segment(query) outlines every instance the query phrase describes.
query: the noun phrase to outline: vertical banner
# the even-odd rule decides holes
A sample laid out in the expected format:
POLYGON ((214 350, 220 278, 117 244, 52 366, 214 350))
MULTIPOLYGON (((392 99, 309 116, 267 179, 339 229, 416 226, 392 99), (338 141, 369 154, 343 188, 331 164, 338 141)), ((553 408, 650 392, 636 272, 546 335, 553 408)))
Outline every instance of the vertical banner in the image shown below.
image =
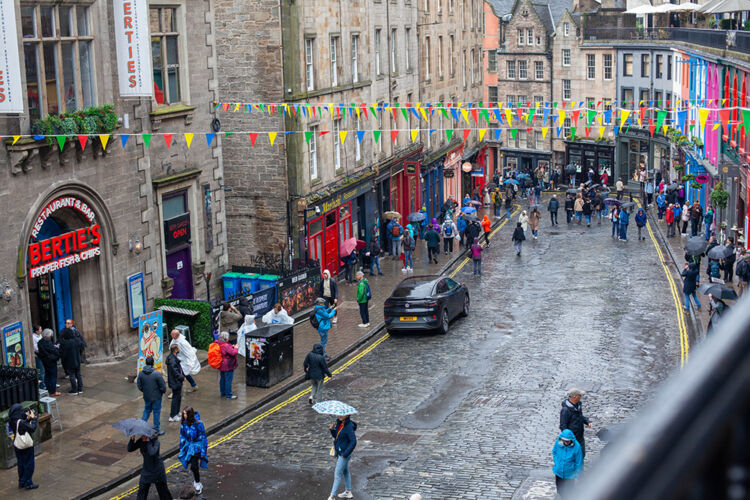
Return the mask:
POLYGON ((145 359, 149 356, 154 357, 154 370, 161 371, 163 359, 163 312, 159 310, 140 316, 138 329, 139 333, 139 351, 137 372, 140 373, 145 365, 145 359))
POLYGON ((8 366, 17 366, 15 367, 25 366, 25 358, 23 332, 22 322, 17 322, 3 327, 3 342, 5 357, 5 364, 8 366))
POLYGON ((22 95, 21 74, 19 59, 15 6, 13 0, 0 0, 0 113, 24 113, 24 99, 22 95))
POLYGON ((147 0, 114 0, 114 13, 115 35, 120 96, 128 97, 153 96, 153 78, 151 62, 151 50, 149 28, 149 13, 147 0))

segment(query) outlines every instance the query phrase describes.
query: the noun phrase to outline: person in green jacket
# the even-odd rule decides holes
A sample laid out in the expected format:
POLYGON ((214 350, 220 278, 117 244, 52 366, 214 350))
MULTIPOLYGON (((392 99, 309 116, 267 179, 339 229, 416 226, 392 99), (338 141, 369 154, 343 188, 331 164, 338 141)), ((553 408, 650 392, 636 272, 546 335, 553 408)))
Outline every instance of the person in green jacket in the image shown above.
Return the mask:
POLYGON ((428 250, 428 258, 429 262, 433 262, 438 263, 437 257, 439 254, 440 236, 431 225, 428 230, 425 234, 425 240, 427 244, 428 250))
POLYGON ((357 271, 356 276, 358 282, 356 299, 359 307, 362 323, 357 326, 365 328, 370 326, 368 305, 369 301, 372 297, 368 281, 364 276, 363 271, 357 271))

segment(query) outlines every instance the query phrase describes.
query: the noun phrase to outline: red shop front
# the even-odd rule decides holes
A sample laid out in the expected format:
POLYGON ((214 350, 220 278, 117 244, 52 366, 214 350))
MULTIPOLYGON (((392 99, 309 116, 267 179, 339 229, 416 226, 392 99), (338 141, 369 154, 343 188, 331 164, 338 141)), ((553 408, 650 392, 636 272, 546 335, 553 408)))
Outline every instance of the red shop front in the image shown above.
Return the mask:
POLYGON ((421 203, 420 196, 421 192, 419 180, 420 180, 420 161, 405 161, 400 165, 392 167, 390 179, 390 210, 398 212, 402 215, 402 224, 406 224, 406 216, 421 209, 421 203))

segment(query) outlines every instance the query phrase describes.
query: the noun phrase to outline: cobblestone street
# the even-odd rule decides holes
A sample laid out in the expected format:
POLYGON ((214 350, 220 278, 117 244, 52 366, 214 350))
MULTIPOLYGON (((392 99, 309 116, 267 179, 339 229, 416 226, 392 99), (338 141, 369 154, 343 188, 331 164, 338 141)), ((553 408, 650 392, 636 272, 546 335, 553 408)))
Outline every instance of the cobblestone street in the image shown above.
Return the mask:
MULTIPOLYGON (((517 491, 533 489, 525 498, 540 498, 553 491, 551 449, 558 432, 559 410, 567 389, 575 386, 585 390, 584 413, 592 419, 595 428, 586 431, 587 465, 594 461, 603 445, 594 434, 604 426, 625 421, 647 401, 658 383, 680 367, 680 340, 675 305, 652 241, 617 242, 610 237, 610 224, 549 227, 548 219, 542 221, 539 240, 526 240, 521 258, 516 256, 509 243, 515 220, 498 231, 484 255, 482 278, 472 278, 470 264, 460 269, 455 278, 469 285, 472 301, 471 315, 454 323, 448 335, 391 336, 331 380, 325 387, 325 398, 342 400, 358 408, 358 444, 351 463, 355 498, 407 498, 418 491, 425 498, 511 498, 517 491)), ((327 455, 331 440, 327 428, 333 419, 312 412, 304 395, 209 450, 209 469, 202 472, 205 498, 328 498, 335 461, 327 455)), ((180 466, 168 474, 174 492, 193 478, 180 466)), ((136 483, 132 481, 119 490, 125 491, 136 483)))

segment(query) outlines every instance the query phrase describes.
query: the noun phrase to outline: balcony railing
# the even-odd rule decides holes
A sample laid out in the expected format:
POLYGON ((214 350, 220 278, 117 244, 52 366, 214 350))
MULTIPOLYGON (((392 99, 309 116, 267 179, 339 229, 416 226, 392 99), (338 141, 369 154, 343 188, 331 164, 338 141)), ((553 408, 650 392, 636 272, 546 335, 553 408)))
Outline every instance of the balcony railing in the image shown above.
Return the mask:
POLYGON ((737 499, 750 497, 750 365, 750 297, 743 297, 720 322, 703 343, 691 347, 690 358, 684 369, 665 383, 653 396, 652 401, 626 428, 585 475, 571 498, 620 500, 643 499, 737 499))
POLYGON ((713 29, 681 28, 647 28, 625 27, 614 27, 610 28, 585 28, 583 39, 587 41, 623 41, 632 40, 655 41, 678 41, 708 47, 720 49, 727 49, 750 54, 750 32, 744 31, 713 29))

